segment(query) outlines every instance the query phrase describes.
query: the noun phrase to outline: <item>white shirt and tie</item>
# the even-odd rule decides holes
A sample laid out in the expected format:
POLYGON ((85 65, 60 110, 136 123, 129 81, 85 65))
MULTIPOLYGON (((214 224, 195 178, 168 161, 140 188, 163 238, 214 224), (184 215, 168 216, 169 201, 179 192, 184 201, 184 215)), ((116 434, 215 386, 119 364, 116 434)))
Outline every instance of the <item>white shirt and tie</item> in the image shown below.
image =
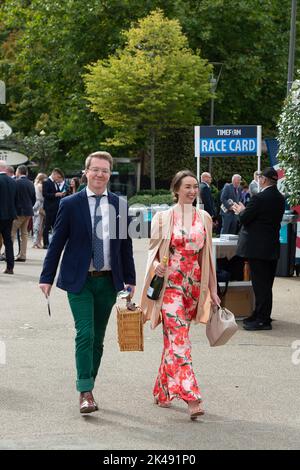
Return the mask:
MULTIPOLYGON (((109 233, 109 210, 108 193, 107 188, 101 195, 105 197, 101 197, 100 204, 102 218, 103 238, 104 265, 101 269, 101 271, 106 271, 111 270, 110 242, 109 233)), ((92 227, 92 234, 94 231, 94 218, 96 202, 95 194, 87 187, 86 192, 88 200, 90 212, 92 227)), ((95 271, 92 258, 90 266, 89 271, 95 271)))

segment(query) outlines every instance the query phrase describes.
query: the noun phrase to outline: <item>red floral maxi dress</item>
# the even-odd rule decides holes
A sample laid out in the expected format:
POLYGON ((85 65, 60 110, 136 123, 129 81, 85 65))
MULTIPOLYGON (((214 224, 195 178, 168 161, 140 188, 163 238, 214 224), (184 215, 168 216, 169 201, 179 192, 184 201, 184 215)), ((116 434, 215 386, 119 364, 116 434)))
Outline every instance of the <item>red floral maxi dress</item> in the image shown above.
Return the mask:
POLYGON ((183 228, 180 214, 174 213, 174 227, 170 245, 170 253, 168 267, 169 273, 161 311, 162 313, 163 335, 164 345, 161 362, 153 393, 154 397, 160 402, 166 404, 176 397, 185 401, 201 400, 201 393, 192 367, 191 346, 189 335, 191 320, 196 316, 197 304, 200 293, 200 286, 201 272, 198 260, 199 253, 203 247, 205 239, 205 230, 199 213, 195 211, 189 233, 183 228))

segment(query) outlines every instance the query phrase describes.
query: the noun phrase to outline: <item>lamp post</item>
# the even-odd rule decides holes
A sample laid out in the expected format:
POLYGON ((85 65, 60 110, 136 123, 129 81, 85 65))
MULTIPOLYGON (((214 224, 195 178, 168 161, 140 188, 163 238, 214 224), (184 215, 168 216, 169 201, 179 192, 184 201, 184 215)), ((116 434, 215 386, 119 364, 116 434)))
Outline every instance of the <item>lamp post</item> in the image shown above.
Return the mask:
MULTIPOLYGON (((214 97, 220 77, 223 65, 223 63, 213 62, 212 65, 215 66, 219 66, 219 70, 217 78, 213 76, 215 75, 213 70, 212 73, 210 80, 211 91, 212 95, 211 98, 210 119, 210 126, 214 125, 214 97)), ((212 157, 209 157, 209 173, 213 172, 212 171, 212 157)))
MULTIPOLYGON (((213 126, 214 122, 214 94, 216 90, 217 84, 217 80, 214 76, 212 71, 212 75, 210 81, 211 91, 212 95, 211 99, 210 118, 210 126, 213 126)), ((210 155, 209 160, 209 173, 213 172, 212 171, 212 158, 210 155)))
POLYGON ((46 155, 44 138, 46 135, 46 133, 43 128, 39 133, 40 137, 39 142, 41 151, 40 153, 40 157, 41 171, 46 171, 47 164, 46 161, 46 155))
POLYGON ((290 33, 289 51, 288 66, 287 89, 287 95, 292 87, 294 70, 295 51, 296 29, 296 20, 297 4, 297 0, 292 0, 291 5, 291 10, 290 33))
MULTIPOLYGON (((212 126, 214 122, 214 95, 212 95, 211 99, 211 103, 210 120, 210 125, 212 126)), ((217 79, 212 75, 212 76, 210 80, 211 89, 211 93, 215 93, 217 85, 217 79)))

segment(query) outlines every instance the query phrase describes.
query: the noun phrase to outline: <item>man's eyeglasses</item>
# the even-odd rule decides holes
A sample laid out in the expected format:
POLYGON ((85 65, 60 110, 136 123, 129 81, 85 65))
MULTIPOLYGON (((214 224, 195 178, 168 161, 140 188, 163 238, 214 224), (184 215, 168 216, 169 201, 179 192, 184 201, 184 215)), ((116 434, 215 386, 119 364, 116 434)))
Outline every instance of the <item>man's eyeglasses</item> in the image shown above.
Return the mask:
POLYGON ((101 173, 106 174, 104 175, 110 174, 110 170, 108 169, 102 168, 98 168, 92 167, 94 168, 88 168, 88 170, 95 174, 101 173))

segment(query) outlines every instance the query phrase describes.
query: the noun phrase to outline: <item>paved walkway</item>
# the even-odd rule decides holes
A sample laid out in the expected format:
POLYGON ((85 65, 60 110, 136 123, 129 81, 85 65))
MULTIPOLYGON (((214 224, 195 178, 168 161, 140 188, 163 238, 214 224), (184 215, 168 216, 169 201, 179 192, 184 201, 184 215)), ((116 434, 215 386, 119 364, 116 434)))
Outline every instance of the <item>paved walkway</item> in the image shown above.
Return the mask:
MULTIPOLYGON (((201 419, 191 423, 184 403, 176 402, 171 409, 161 409, 153 404, 151 392, 159 364, 162 347, 162 335, 159 327, 152 332, 147 324, 145 331, 145 353, 120 353, 116 339, 116 315, 112 315, 107 332, 103 363, 95 389, 95 397, 99 401, 100 411, 86 417, 79 416, 78 395, 75 389, 73 346, 74 330, 65 292, 54 288, 51 297, 52 318, 48 317, 46 302, 37 286, 44 251, 30 249, 27 263, 16 263, 14 276, 0 274, 0 313, 1 317, 0 336, 0 351, 6 348, 6 364, 0 364, 0 449, 149 449, 179 450, 211 449, 300 449, 300 366, 292 363, 292 342, 298 340, 299 353, 294 358, 300 360, 300 278, 276 278, 274 290, 273 331, 247 332, 241 329, 226 346, 214 349, 208 346, 204 326, 192 326, 193 363, 203 394, 206 413, 201 419)), ((138 239, 134 244, 139 284, 140 289, 144 273, 148 242, 138 239)), ((2 261, 1 272, 5 266, 2 261)))

